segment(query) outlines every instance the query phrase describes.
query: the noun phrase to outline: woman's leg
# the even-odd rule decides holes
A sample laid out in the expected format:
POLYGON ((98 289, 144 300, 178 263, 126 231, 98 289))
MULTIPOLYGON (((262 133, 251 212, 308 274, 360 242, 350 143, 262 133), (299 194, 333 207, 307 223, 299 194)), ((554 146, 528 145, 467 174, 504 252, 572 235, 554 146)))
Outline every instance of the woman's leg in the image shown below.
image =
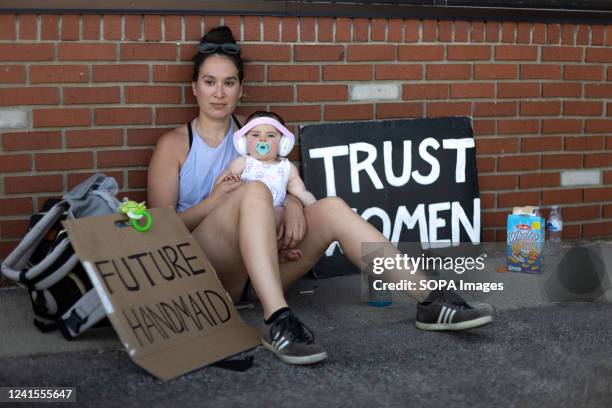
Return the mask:
POLYGON ((275 311, 288 305, 285 300, 279 271, 275 222, 272 204, 272 197, 267 187, 262 182, 250 182, 228 195, 227 199, 212 211, 192 233, 213 265, 223 285, 234 301, 239 299, 248 276, 263 305, 265 319, 275 311))

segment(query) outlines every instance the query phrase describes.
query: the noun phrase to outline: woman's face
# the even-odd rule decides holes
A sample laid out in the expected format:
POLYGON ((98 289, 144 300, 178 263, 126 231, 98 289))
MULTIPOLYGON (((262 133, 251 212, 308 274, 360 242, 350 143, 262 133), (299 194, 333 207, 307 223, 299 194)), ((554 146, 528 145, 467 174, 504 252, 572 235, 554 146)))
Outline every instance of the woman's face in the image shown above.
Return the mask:
POLYGON ((198 79, 196 82, 192 82, 193 93, 197 100, 201 112, 210 117, 216 119, 223 119, 228 117, 234 110, 242 94, 242 85, 239 80, 237 68, 231 60, 224 55, 214 54, 206 59, 200 67, 198 79))
POLYGON ((261 161, 274 160, 277 158, 280 139, 282 135, 274 126, 266 124, 261 124, 250 130, 246 135, 248 154, 261 161))

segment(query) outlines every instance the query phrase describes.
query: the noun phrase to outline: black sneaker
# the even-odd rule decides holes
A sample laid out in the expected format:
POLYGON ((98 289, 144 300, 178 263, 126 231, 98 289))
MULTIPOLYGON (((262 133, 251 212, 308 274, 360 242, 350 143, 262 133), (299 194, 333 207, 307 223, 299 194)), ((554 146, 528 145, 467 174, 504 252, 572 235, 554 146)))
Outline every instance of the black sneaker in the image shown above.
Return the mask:
POLYGON ((279 316, 262 337, 262 343, 264 347, 272 352, 283 361, 289 364, 303 365, 316 363, 327 359, 327 353, 318 345, 314 344, 314 335, 310 329, 305 325, 290 311, 286 311, 279 316))
POLYGON ((425 301, 417 304, 416 327, 423 330, 462 330, 482 326, 492 322, 495 314, 495 309, 490 304, 473 302, 468 305, 459 295, 452 291, 433 291, 425 301))

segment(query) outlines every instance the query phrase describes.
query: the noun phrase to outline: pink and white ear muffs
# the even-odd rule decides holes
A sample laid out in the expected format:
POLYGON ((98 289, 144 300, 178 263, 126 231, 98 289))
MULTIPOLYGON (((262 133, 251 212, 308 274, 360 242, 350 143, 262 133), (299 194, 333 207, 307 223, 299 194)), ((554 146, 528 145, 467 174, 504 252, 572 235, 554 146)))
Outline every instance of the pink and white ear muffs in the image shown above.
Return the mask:
POLYGON ((234 133, 233 140, 236 151, 243 156, 247 155, 246 133, 255 127, 262 124, 267 124, 275 127, 282 135, 279 145, 279 149, 278 154, 283 157, 288 155, 294 146, 295 142, 295 135, 291 132, 277 120, 273 118, 264 116, 256 118, 250 121, 243 127, 234 133))

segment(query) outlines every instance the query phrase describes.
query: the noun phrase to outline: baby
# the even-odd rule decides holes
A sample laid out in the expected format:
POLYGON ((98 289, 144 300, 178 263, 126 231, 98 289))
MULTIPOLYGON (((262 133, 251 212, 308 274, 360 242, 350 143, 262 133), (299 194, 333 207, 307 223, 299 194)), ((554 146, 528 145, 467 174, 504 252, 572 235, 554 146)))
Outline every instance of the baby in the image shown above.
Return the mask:
POLYGON ((304 206, 310 205, 316 201, 315 197, 306 189, 304 183, 300 177, 297 167, 284 157, 289 154, 295 144, 295 137, 284 125, 281 117, 271 112, 259 111, 250 115, 245 124, 241 129, 234 133, 234 144, 237 151, 241 156, 229 164, 230 175, 226 176, 236 178, 239 174, 242 181, 250 181, 259 180, 266 184, 272 193, 274 208, 281 208, 286 196, 287 191, 302 201, 304 206))

